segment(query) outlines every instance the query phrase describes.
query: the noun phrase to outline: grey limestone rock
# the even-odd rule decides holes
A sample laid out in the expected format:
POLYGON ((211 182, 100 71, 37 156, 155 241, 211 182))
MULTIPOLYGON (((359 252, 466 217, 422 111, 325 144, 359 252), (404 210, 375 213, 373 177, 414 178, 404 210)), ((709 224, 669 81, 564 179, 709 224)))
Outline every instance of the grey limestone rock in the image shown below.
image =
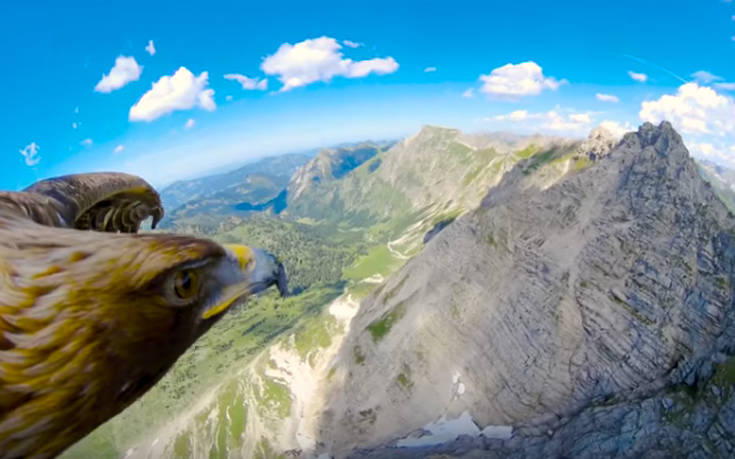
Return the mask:
POLYGON ((551 186, 541 190, 518 166, 490 191, 478 209, 456 220, 361 305, 337 360, 349 376, 332 390, 327 408, 333 415, 323 421, 321 441, 339 457, 350 453, 355 457, 425 457, 433 453, 461 457, 664 457, 731 454, 735 435, 734 374, 724 370, 733 352, 733 281, 735 258, 732 216, 700 176, 679 135, 665 122, 658 126, 647 123, 612 147, 604 133, 598 132, 587 147, 598 159, 587 169, 571 172, 551 186), (390 449, 395 440, 443 416, 455 418, 467 410, 479 425, 513 425, 515 434, 508 440, 473 438, 415 451, 390 449), (367 421, 354 414, 371 408, 376 415, 367 421), (453 387, 459 377, 465 389, 459 397, 453 387), (353 357, 356 347, 364 357, 358 364, 353 357))

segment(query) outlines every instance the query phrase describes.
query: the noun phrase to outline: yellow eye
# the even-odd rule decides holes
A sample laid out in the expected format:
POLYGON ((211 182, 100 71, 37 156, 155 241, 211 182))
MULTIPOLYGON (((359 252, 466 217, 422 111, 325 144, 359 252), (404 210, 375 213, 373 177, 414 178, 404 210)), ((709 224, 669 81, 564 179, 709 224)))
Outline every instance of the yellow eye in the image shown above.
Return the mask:
POLYGON ((183 270, 175 273, 174 284, 174 291, 179 298, 186 300, 190 299, 196 295, 199 287, 198 276, 196 272, 192 270, 183 270))

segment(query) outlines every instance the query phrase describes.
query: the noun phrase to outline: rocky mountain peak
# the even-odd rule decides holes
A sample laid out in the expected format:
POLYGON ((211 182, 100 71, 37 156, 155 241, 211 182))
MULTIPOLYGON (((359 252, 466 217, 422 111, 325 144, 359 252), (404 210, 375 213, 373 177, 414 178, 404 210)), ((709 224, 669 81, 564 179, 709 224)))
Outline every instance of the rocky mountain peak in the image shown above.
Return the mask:
POLYGON ((314 187, 329 180, 341 178, 359 166, 379 153, 383 145, 370 143, 363 143, 353 146, 323 149, 310 161, 303 166, 292 176, 288 186, 288 197, 290 201, 297 199, 314 187))
POLYGON ((406 138, 401 144, 404 147, 416 148, 425 147, 421 149, 439 150, 443 146, 457 138, 461 133, 459 129, 430 125, 424 125, 417 133, 406 138))
POLYGON ((633 132, 626 134, 623 138, 622 143, 630 149, 639 149, 644 150, 651 147, 660 155, 666 155, 675 154, 679 160, 683 160, 689 156, 681 137, 668 121, 662 121, 658 127, 649 122, 642 123, 637 132, 633 132))
MULTIPOLYGON (((596 409, 603 400, 638 400, 679 384, 693 384, 712 375, 711 356, 732 348, 729 337, 735 335, 733 292, 735 281, 735 243, 726 209, 698 174, 680 137, 667 122, 656 126, 646 123, 585 169, 571 171, 549 187, 533 187, 533 173, 514 170, 492 189, 480 208, 456 220, 361 305, 337 358, 335 384, 324 409, 330 414, 322 421, 320 440, 337 453, 359 445, 381 444, 407 435, 420 436, 416 430, 441 418, 458 419, 467 412, 481 429, 488 426, 513 426, 515 445, 523 446, 523 438, 536 443, 539 429, 556 430, 585 410, 596 409)), ((592 134, 588 149, 603 152, 611 145, 604 131, 592 134)), ((572 429, 556 442, 557 448, 574 444, 581 431, 572 429)), ((551 455, 570 455, 570 450, 552 450, 551 455)), ((632 402, 628 410, 641 409, 632 402)))

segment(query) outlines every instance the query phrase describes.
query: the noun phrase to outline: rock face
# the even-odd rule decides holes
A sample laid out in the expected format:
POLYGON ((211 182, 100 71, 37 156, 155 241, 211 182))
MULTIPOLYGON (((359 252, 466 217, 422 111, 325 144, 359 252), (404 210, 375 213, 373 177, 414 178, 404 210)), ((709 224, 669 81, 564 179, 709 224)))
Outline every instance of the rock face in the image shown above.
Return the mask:
MULTIPOLYGON (((678 134, 666 122, 657 127, 646 123, 635 133, 628 133, 614 149, 590 165, 568 173, 550 187, 538 188, 528 162, 517 164, 485 198, 478 209, 456 220, 429 243, 424 250, 363 302, 337 355, 316 442, 339 457, 361 447, 392 444, 442 417, 456 419, 467 411, 479 426, 513 426, 515 434, 511 440, 470 440, 458 454, 502 455, 614 454, 623 433, 634 439, 651 434, 655 423, 672 426, 665 416, 683 405, 673 389, 682 385, 704 388, 715 370, 713 355, 726 362, 734 347, 733 277, 735 273, 734 219, 700 176, 678 134)), ((730 451, 735 407, 730 388, 714 386, 725 406, 708 412, 706 406, 666 432, 684 432, 699 421, 702 433, 722 417, 710 439, 717 451, 730 451)), ((625 454, 679 454, 673 441, 640 443, 625 454)))

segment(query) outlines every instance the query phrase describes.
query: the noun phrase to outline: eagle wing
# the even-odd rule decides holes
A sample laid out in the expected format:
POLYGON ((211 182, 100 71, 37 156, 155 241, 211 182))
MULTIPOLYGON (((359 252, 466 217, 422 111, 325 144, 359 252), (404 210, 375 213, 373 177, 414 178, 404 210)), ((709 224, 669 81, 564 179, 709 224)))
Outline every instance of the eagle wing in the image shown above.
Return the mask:
POLYGON ((151 216, 153 229, 162 218, 164 213, 158 193, 144 180, 134 175, 107 172, 70 175, 39 181, 22 192, 12 193, 0 193, 0 207, 11 209, 40 224, 49 226, 110 232, 136 233, 142 221, 151 216))

